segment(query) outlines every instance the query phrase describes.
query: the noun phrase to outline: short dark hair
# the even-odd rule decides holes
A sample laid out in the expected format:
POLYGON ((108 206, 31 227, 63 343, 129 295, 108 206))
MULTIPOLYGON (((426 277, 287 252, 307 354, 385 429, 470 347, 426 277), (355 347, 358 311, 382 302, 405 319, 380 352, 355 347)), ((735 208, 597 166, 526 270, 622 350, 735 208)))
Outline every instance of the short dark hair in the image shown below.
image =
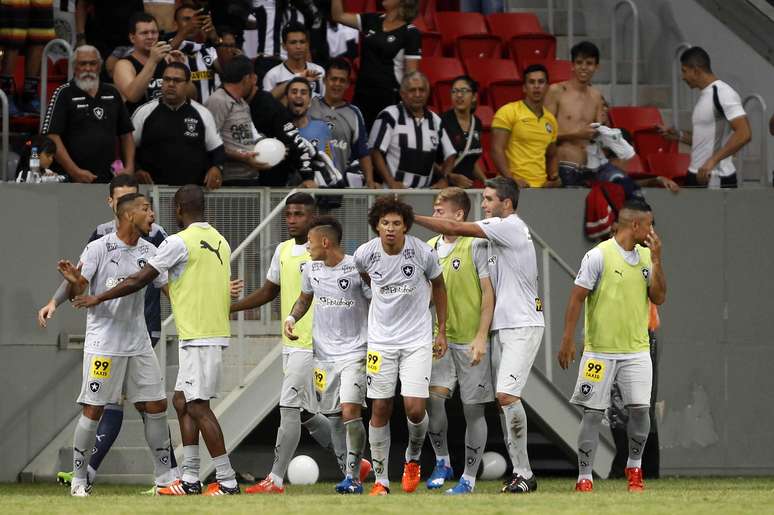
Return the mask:
POLYGON ((319 229, 326 232, 327 237, 333 237, 337 245, 341 243, 343 234, 343 230, 341 224, 335 217, 328 215, 324 215, 315 218, 311 223, 309 227, 309 232, 313 229, 319 229))
POLYGON ((128 187, 139 188, 139 184, 135 176, 130 174, 124 173, 115 175, 109 184, 109 195, 112 199, 115 189, 121 187, 128 187))
MULTIPOLYGON (((174 20, 177 21, 178 14, 183 10, 186 9, 190 9, 196 11, 197 7, 194 5, 188 2, 184 2, 179 6, 175 9, 173 17, 174 20)), ((219 31, 218 33, 220 35, 221 35, 219 31)))
POLYGON ((121 216, 128 208, 131 203, 140 198, 145 198, 145 195, 138 193, 129 193, 119 198, 116 207, 116 211, 117 215, 121 216))
POLYGON ((522 74, 522 78, 526 81, 528 74, 538 72, 542 72, 545 76, 547 83, 549 79, 548 70, 544 65, 539 63, 535 63, 528 66, 524 69, 522 74))
POLYGON ((639 212, 648 213, 652 212, 652 208, 645 200, 637 198, 631 198, 633 199, 626 200, 622 206, 620 210, 630 210, 639 212))
POLYGON ((302 77, 295 77, 288 81, 285 88, 284 95, 287 96, 292 85, 296 83, 301 83, 305 85, 308 89, 311 96, 312 91, 312 87, 310 83, 306 78, 302 77))
POLYGON ((451 85, 459 81, 463 81, 466 82, 474 94, 478 93, 479 86, 478 82, 474 80, 474 79, 467 75, 460 75, 452 80, 451 85))
POLYGON ((170 68, 183 70, 185 77, 186 82, 190 82, 191 78, 191 73, 190 68, 186 65, 176 61, 172 61, 174 62, 167 63, 164 69, 165 71, 170 68))
POLYGON ((175 206, 180 208, 182 212, 194 216, 203 216, 205 209, 205 197, 203 187, 193 184, 188 184, 179 188, 175 194, 174 198, 175 202, 175 206))
POLYGON ((398 199, 396 195, 386 195, 376 199, 373 205, 369 210, 368 215, 368 222, 374 232, 378 232, 378 227, 380 219, 388 214, 397 214, 401 216, 407 232, 410 230, 414 222, 414 214, 412 206, 398 199))
POLYGON ((351 74, 352 67, 348 60, 340 57, 337 57, 330 60, 325 69, 327 74, 330 70, 335 69, 346 71, 348 78, 351 74))
POLYGON ((129 34, 135 34, 137 29, 137 23, 155 23, 158 30, 159 25, 155 17, 143 11, 137 11, 130 16, 128 23, 129 34))
POLYGON ((680 59, 681 65, 692 68, 696 68, 709 73, 712 73, 711 64, 711 60, 709 55, 702 47, 695 46, 686 50, 681 54, 680 59))
POLYGON ((494 189, 499 200, 503 201, 506 199, 511 199, 513 210, 517 209, 519 196, 519 187, 515 180, 507 177, 500 176, 487 180, 485 183, 485 187, 494 189))
POLYGON ((594 43, 587 41, 581 41, 573 46, 571 49, 571 60, 574 61, 579 57, 589 57, 594 59, 598 65, 600 58, 600 52, 598 47, 594 43))
POLYGON ((288 35, 289 33, 298 32, 304 33, 308 43, 309 35, 306 28, 303 24, 296 21, 291 21, 282 28, 281 35, 282 42, 283 44, 287 42, 288 35))
POLYGON ((286 206, 292 204, 303 205, 308 206, 311 210, 316 206, 315 198, 311 195, 307 193, 303 192, 298 192, 293 194, 288 197, 285 203, 286 206))
POLYGON ((221 75, 221 80, 225 83, 237 83, 243 80, 243 78, 255 73, 253 64, 249 58, 243 55, 237 55, 224 65, 221 75))

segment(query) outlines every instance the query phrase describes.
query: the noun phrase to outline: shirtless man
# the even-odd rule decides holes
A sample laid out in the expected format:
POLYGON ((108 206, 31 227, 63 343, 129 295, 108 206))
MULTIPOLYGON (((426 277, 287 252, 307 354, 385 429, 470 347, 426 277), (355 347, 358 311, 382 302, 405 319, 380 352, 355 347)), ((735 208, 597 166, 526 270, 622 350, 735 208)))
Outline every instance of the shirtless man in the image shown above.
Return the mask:
POLYGON ((605 124, 607 120, 602 93, 590 84, 599 64, 599 50, 593 43, 582 41, 571 48, 571 56, 573 67, 573 76, 570 80, 551 85, 547 94, 544 105, 556 117, 559 127, 557 152, 559 161, 559 174, 563 186, 581 186, 586 178, 583 173, 586 162, 586 147, 597 132, 589 124, 596 122, 605 124))

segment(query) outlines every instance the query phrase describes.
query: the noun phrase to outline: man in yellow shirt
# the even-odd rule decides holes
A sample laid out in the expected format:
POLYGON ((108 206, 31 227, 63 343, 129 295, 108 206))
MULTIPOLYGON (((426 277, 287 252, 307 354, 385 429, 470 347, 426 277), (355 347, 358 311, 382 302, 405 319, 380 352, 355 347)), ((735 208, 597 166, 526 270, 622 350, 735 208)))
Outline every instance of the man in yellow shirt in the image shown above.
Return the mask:
POLYGON ((505 177, 514 179, 520 187, 555 187, 560 186, 556 148, 558 125, 554 115, 543 107, 543 102, 548 89, 548 73, 545 67, 539 63, 527 67, 523 74, 525 99, 507 104, 498 109, 492 122, 491 155, 498 173, 505 177))
POLYGON ((565 317, 564 333, 558 357, 561 368, 566 369, 575 358, 574 332, 581 308, 585 302, 585 341, 576 387, 571 402, 584 408, 578 439, 578 455, 579 475, 575 491, 590 492, 593 488, 592 469, 604 410, 610 405, 611 384, 617 383, 630 416, 627 426, 629 457, 625 470, 630 492, 643 491, 641 462, 650 427, 649 409, 652 384, 652 369, 648 333, 650 302, 658 306, 664 302, 666 294, 666 282, 661 263, 661 241, 653 229, 653 217, 650 206, 641 200, 631 200, 625 203, 619 215, 617 232, 614 237, 596 246, 585 255, 571 292, 565 317))

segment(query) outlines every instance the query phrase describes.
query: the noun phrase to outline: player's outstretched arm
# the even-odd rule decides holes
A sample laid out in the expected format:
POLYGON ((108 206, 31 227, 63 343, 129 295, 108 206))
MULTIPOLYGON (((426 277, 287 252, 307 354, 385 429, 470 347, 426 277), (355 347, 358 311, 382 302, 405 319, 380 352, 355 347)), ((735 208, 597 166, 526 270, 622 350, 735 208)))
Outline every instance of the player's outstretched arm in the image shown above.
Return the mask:
POLYGON ((484 277, 479 280, 481 286, 482 292, 479 327, 476 335, 471 345, 471 366, 477 366, 486 354, 486 344, 494 312, 495 298, 493 286, 489 277, 484 277))
POLYGON ((308 312, 313 300, 313 294, 304 292, 302 291, 299 296, 292 309, 290 314, 286 319, 284 323, 284 333, 290 340, 297 340, 298 336, 294 334, 295 323, 302 318, 308 312))
POLYGON ((78 308, 95 306, 105 301, 129 295, 138 291, 153 281, 160 273, 152 266, 145 266, 141 270, 125 279, 111 289, 103 292, 95 296, 79 296, 74 299, 73 305, 78 308))
POLYGON ((652 228, 646 240, 646 244, 651 251, 652 268, 651 273, 651 281, 648 290, 648 296, 651 302, 657 305, 663 304, 666 296, 666 282, 661 261, 661 240, 652 228))
POLYGON ((575 348, 574 335, 575 329, 581 310, 583 303, 591 291, 578 285, 574 285, 570 293, 570 297, 565 315, 565 322, 563 335, 560 349, 558 355, 558 360, 561 367, 566 370, 575 359, 575 348))
POLYGON ((443 357, 447 350, 446 328, 447 312, 447 294, 442 274, 439 274, 437 277, 431 280, 432 292, 432 297, 435 308, 438 325, 438 333, 435 339, 433 349, 435 357, 439 358, 443 357))
POLYGON ((475 223, 469 222, 459 222, 451 220, 419 215, 414 218, 416 223, 433 231, 442 234, 452 236, 467 236, 481 238, 486 238, 486 234, 480 226, 475 223))
POLYGON ((259 307, 275 299, 280 292, 280 286, 268 280, 267 280, 260 289, 258 289, 239 301, 232 304, 230 308, 231 312, 236 312, 259 307))
POLYGON ((67 297, 72 298, 83 293, 87 288, 89 283, 80 272, 80 268, 75 266, 69 260, 60 260, 57 265, 58 270, 68 284, 67 289, 67 297))
POLYGON ((47 327, 47 321, 52 318, 58 307, 58 306, 68 300, 67 294, 69 289, 69 283, 65 280, 63 280, 47 304, 42 307, 38 312, 38 322, 40 327, 45 328, 47 327))

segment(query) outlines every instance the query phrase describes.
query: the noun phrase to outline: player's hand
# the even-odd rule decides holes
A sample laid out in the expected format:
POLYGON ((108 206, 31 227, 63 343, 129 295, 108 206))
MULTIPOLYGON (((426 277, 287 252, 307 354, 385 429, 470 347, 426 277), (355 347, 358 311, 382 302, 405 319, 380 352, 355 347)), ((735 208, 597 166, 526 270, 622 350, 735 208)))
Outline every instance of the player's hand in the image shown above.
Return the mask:
POLYGON ((645 244, 651 251, 651 259, 654 261, 660 261, 661 257, 661 247, 662 249, 661 241, 657 234, 652 227, 646 239, 645 244))
POLYGON ((433 347, 433 354, 434 358, 439 359, 443 357, 447 353, 448 345, 446 335, 444 331, 439 331, 435 339, 433 347))
POLYGON ((134 175, 137 180, 139 184, 154 184, 152 177, 149 172, 142 170, 137 170, 134 175))
POLYGON ((73 306, 77 308, 88 308, 96 306, 101 303, 99 299, 95 296, 82 295, 75 298, 72 302, 73 306))
POLYGON ((210 190, 215 190, 221 187, 222 183, 222 177, 221 172, 219 168, 213 165, 208 171, 205 177, 204 182, 205 187, 210 190))
POLYGON ((700 184, 708 184, 712 170, 715 168, 716 164, 714 160, 710 158, 698 169, 697 174, 697 182, 700 184))
POLYGON ((470 344, 470 359, 471 357, 470 366, 477 366, 486 355, 486 338, 481 338, 476 337, 470 344))
POLYGON ((167 42, 163 41, 158 41, 150 48, 149 60, 157 64, 166 58, 172 50, 172 48, 167 42))
POLYGON ((232 299, 237 299, 244 289, 244 279, 236 279, 230 281, 230 295, 232 299))
POLYGON ((75 172, 71 174, 73 182, 82 183, 93 183, 97 178, 97 176, 89 170, 80 168, 75 172))
POLYGON ((284 323, 283 329, 284 335, 292 341, 298 340, 298 336, 294 334, 295 323, 291 320, 286 319, 284 323))
POLYGON ((465 189, 471 187, 473 183, 469 178, 461 174, 457 173, 450 173, 447 178, 448 178, 448 182, 455 186, 465 189))
POLYGON ((656 125, 655 128, 660 135, 669 140, 675 141, 679 141, 680 139, 679 131, 672 127, 667 127, 663 125, 656 125))
POLYGON ((47 304, 40 309, 38 313, 38 323, 41 328, 47 328, 47 320, 52 318, 57 308, 55 303, 52 299, 47 304))
POLYGON ((659 183, 666 189, 673 193, 678 193, 681 187, 674 181, 666 177, 660 176, 658 178, 659 183))
POLYGON ((575 344, 572 339, 567 339, 563 338, 560 349, 558 354, 558 358, 559 364, 562 369, 567 369, 570 365, 575 359, 575 344))
POLYGON ((68 260, 59 260, 56 267, 65 280, 72 284, 77 283, 80 279, 81 275, 77 268, 68 260))

